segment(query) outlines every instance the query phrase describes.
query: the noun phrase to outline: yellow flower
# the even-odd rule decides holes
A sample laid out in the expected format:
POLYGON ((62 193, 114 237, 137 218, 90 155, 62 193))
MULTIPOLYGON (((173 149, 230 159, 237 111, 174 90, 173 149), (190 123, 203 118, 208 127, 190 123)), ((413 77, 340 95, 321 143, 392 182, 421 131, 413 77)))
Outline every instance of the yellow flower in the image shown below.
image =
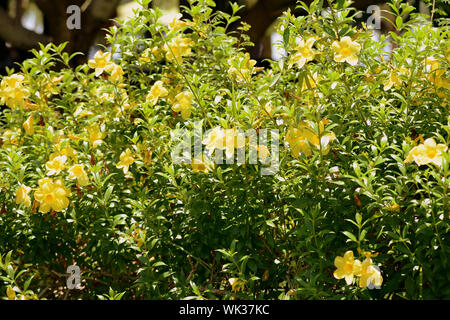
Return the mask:
POLYGON ((9 130, 5 130, 1 135, 1 142, 3 143, 2 147, 7 147, 17 145, 19 145, 21 142, 18 138, 20 134, 17 130, 13 131, 8 129, 9 130))
POLYGON ((318 83, 322 80, 322 77, 317 74, 319 73, 315 72, 316 73, 312 74, 312 78, 310 75, 306 75, 303 82, 302 87, 302 91, 304 91, 310 89, 314 89, 318 83), (309 86, 307 85, 309 84, 309 86), (308 81, 308 84, 307 83, 308 81))
POLYGON ((76 178, 79 185, 81 186, 85 186, 89 183, 89 179, 85 171, 82 164, 78 164, 74 165, 68 170, 69 174, 69 179, 74 179, 76 178))
POLYGON ((4 77, 0 84, 0 104, 4 104, 13 109, 24 106, 25 102, 29 95, 29 89, 25 88, 23 83, 24 81, 24 75, 14 74, 8 77, 4 77))
POLYGON ((29 116, 27 120, 23 123, 23 126, 27 135, 33 135, 34 133, 33 121, 33 117, 31 116, 29 116))
POLYGON ((346 284, 350 285, 353 281, 354 276, 359 276, 361 273, 361 263, 358 259, 354 259, 353 251, 346 251, 343 257, 339 256, 335 257, 334 264, 337 268, 333 274, 336 279, 340 279, 345 278, 346 284))
POLYGON ((358 58, 356 54, 360 51, 361 47, 357 42, 352 41, 349 36, 345 36, 339 41, 334 41, 332 44, 332 49, 334 50, 335 54, 334 60, 337 62, 347 62, 351 65, 356 65, 358 62, 358 58))
POLYGON ((384 83, 384 90, 388 90, 392 88, 393 87, 397 89, 399 89, 401 86, 403 82, 402 78, 399 76, 406 76, 408 73, 410 71, 403 66, 398 70, 392 70, 390 73, 389 77, 384 83))
POLYGON ((315 55, 315 53, 312 49, 313 43, 314 45, 315 39, 313 38, 309 38, 306 42, 302 39, 297 41, 297 45, 295 49, 297 51, 290 58, 289 66, 291 66, 296 63, 298 67, 301 68, 308 62, 313 60, 315 55))
POLYGON ((176 112, 181 112, 181 117, 185 120, 189 118, 191 114, 191 106, 193 102, 193 95, 191 92, 185 91, 180 93, 175 96, 175 101, 172 107, 172 110, 176 112))
POLYGON ((229 282, 232 287, 232 291, 236 293, 240 291, 243 291, 245 286, 245 281, 241 280, 238 278, 231 278, 230 277, 229 282))
POLYGON ((16 294, 14 290, 11 286, 8 286, 6 291, 8 299, 11 300, 15 300, 16 296, 16 294))
POLYGON ((29 195, 28 195, 31 190, 31 188, 24 185, 20 185, 16 192, 16 204, 25 203, 23 204, 27 207, 30 207, 31 205, 31 200, 29 195))
POLYGON ((374 287, 379 288, 383 281, 383 277, 382 279, 381 273, 378 267, 373 265, 371 258, 367 258, 362 262, 361 267, 361 272, 359 281, 359 285, 361 288, 368 287, 369 289, 373 289, 374 287))
POLYGON ((164 89, 163 82, 159 80, 155 82, 155 83, 150 90, 150 91, 146 98, 149 100, 152 105, 155 105, 157 103, 158 99, 164 97, 168 95, 168 91, 165 87, 164 89))
POLYGON ((121 66, 114 63, 112 63, 104 69, 106 71, 111 73, 109 77, 110 81, 115 83, 122 82, 124 72, 121 66))
POLYGON ((235 128, 225 130, 219 127, 214 128, 202 142, 206 147, 209 151, 210 156, 216 148, 217 149, 221 150, 225 149, 226 157, 229 158, 233 156, 235 148, 243 148, 245 145, 245 136, 241 133, 235 128))
POLYGON ((182 64, 182 57, 185 56, 189 55, 191 52, 191 47, 194 44, 192 40, 188 38, 180 36, 176 36, 178 37, 173 38, 169 43, 164 46, 164 48, 166 51, 166 59, 170 61, 174 61, 174 57, 176 59, 178 63, 182 64))
POLYGON ((75 150, 69 146, 67 141, 67 146, 63 148, 59 145, 56 147, 57 151, 52 153, 50 156, 50 160, 52 160, 56 157, 61 156, 66 156, 67 158, 76 159, 76 150, 75 150))
POLYGON ((228 77, 233 80, 234 79, 239 82, 244 82, 250 80, 252 74, 262 69, 263 68, 255 68, 256 60, 250 59, 249 53, 245 53, 245 54, 239 57, 237 61, 233 58, 228 59, 228 63, 230 64, 230 68, 228 70, 228 77), (236 63, 237 67, 234 66, 236 63))
POLYGON ((125 175, 129 170, 129 166, 135 162, 135 159, 133 158, 131 150, 127 148, 126 151, 122 152, 120 156, 120 160, 117 164, 116 166, 119 170, 120 169, 122 168, 125 175))
POLYGON ((314 131, 309 123, 305 121, 300 122, 297 128, 291 127, 287 131, 285 139, 289 144, 291 148, 291 153, 293 157, 298 157, 299 153, 301 153, 306 156, 312 155, 310 144, 316 148, 320 150, 321 149, 323 156, 329 153, 330 147, 330 143, 337 138, 333 132, 329 132, 325 134, 321 134, 324 132, 324 127, 329 121, 325 119, 322 119, 319 124, 319 129, 321 137, 319 142, 319 137, 314 131))
MULTIPOLYGON (((440 69, 434 71, 429 75, 428 80, 432 82, 436 87, 437 89, 442 88, 446 88, 444 89, 450 90, 450 80, 445 75, 445 69, 440 69)), ((443 96, 441 97, 445 97, 447 96, 443 96)))
POLYGON ((60 173, 61 171, 65 169, 65 163, 67 159, 68 158, 64 155, 60 156, 57 156, 53 158, 50 159, 46 164, 46 168, 48 171, 47 175, 56 175, 60 173))
POLYGON ((208 161, 206 157, 202 156, 203 157, 198 157, 193 159, 191 166, 192 166, 192 171, 195 172, 209 172, 213 166, 213 164, 209 161, 208 161))
POLYGON ((97 147, 98 146, 104 142, 102 140, 106 135, 100 131, 100 129, 99 125, 95 124, 87 128, 88 138, 89 136, 89 141, 93 148, 97 147))
POLYGON ((270 156, 270 152, 266 145, 257 145, 258 156, 262 163, 265 163, 267 158, 270 156))
POLYGON ((169 24, 169 27, 171 31, 175 32, 177 31, 181 28, 190 24, 186 22, 181 20, 182 16, 182 14, 181 13, 177 13, 174 18, 173 18, 169 24))
POLYGON ((405 160, 405 163, 415 161, 418 166, 422 165, 432 163, 438 166, 442 166, 442 152, 445 152, 447 150, 447 146, 443 144, 437 144, 433 138, 429 138, 424 141, 424 143, 417 146, 412 149, 405 160))
POLYGON ((95 74, 96 76, 100 76, 113 62, 111 60, 111 53, 107 52, 105 53, 101 50, 95 54, 94 59, 89 60, 88 63, 89 67, 95 69, 95 74))
POLYGON ((424 60, 425 70, 428 72, 432 72, 438 69, 439 69, 439 64, 437 59, 433 57, 426 57, 424 60))
POLYGON ((34 195, 35 199, 39 202, 39 211, 42 213, 46 213, 51 209, 58 212, 64 210, 69 205, 69 201, 67 197, 71 195, 69 190, 65 188, 63 183, 60 179, 54 182, 49 178, 44 178, 39 180, 39 186, 34 195))

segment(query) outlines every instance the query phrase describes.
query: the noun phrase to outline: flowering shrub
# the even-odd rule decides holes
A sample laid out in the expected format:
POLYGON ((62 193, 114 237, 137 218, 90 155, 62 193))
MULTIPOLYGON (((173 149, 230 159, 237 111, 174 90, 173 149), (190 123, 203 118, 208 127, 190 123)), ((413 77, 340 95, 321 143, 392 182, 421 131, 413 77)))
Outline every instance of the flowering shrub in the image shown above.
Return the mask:
POLYGON ((448 271, 449 243, 449 126, 448 31, 444 28, 434 28, 419 14, 406 23, 401 17, 412 8, 398 1, 393 3, 397 33, 391 33, 392 53, 383 51, 385 36, 375 41, 372 31, 353 25, 353 10, 342 0, 324 11, 315 0, 310 6, 300 5, 306 15, 297 17, 285 11, 278 28, 286 58, 270 62, 270 68, 262 69, 244 51, 248 38, 230 30, 240 7, 233 5, 234 16, 212 10, 213 1, 199 0, 186 9, 193 19, 184 21, 180 14, 167 27, 160 22, 161 12, 157 9, 142 9, 120 27, 111 27, 107 39, 111 46, 98 52, 88 64, 72 68, 63 46, 49 45, 33 51, 34 57, 1 79, 0 100, 5 106, 0 125, 0 240, 2 253, 33 274, 25 289, 2 276, 0 291, 3 297, 91 298, 202 299, 395 299, 450 298, 448 271), (174 162, 172 153, 180 141, 179 130, 193 133, 197 125, 206 133, 200 140, 204 152, 191 161, 174 162), (279 142, 263 143, 237 132, 252 130, 259 134, 265 128, 279 133, 279 142), (68 265, 80 266, 81 289, 67 290, 68 265), (239 149, 248 151, 244 163, 232 162, 239 149), (275 173, 263 175, 260 169, 276 163, 275 173), (217 163, 213 155, 225 151, 227 162, 217 163), (251 152, 257 153, 256 161, 250 161, 251 152))

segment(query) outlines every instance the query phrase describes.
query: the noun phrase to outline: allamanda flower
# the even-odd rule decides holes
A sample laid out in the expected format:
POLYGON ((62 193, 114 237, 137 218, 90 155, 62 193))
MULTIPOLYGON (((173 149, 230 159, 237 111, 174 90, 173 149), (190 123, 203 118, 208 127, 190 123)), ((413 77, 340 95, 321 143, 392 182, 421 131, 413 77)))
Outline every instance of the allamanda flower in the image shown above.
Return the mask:
POLYGON ((113 63, 111 60, 111 53, 109 52, 102 53, 104 51, 100 50, 95 54, 94 59, 88 60, 88 66, 91 68, 95 69, 95 74, 96 76, 100 76, 103 72, 107 71, 106 69, 110 68, 113 63))
POLYGON ((50 160, 46 163, 46 169, 48 170, 47 175, 58 175, 61 171, 65 169, 65 163, 67 159, 68 158, 64 155, 60 155, 62 156, 56 156, 52 158, 51 156, 50 160))
POLYGON ((62 180, 58 180, 55 182, 49 178, 44 178, 39 180, 39 186, 34 194, 34 198, 39 202, 39 211, 42 213, 46 213, 51 209, 58 212, 64 210, 69 204, 68 198, 71 194, 69 190, 64 187, 62 180))
POLYGON ((155 105, 158 101, 158 99, 164 97, 168 95, 168 91, 165 87, 164 89, 163 82, 160 80, 159 80, 155 82, 155 83, 151 88, 149 93, 147 96, 147 100, 149 100, 152 105, 155 105))
POLYGON ((359 281, 359 285, 361 288, 368 287, 369 289, 373 289, 374 287, 379 288, 383 281, 383 277, 382 279, 381 273, 378 267, 372 264, 372 260, 369 258, 367 258, 362 262, 361 267, 361 272, 359 281))
POLYGON ((33 135, 34 131, 33 122, 34 121, 32 116, 29 116, 25 122, 23 124, 24 130, 25 128, 25 133, 28 135, 33 135))
POLYGON ((442 152, 445 152, 447 150, 447 146, 443 144, 437 144, 433 138, 429 138, 424 141, 424 143, 417 146, 412 149, 405 160, 405 163, 415 161, 418 166, 422 165, 432 163, 438 166, 442 166, 442 152))
POLYGON ((343 257, 339 256, 335 257, 334 264, 337 268, 333 274, 336 279, 340 279, 345 278, 346 284, 350 285, 353 281, 354 276, 359 276, 361 273, 361 263, 358 259, 354 259, 353 251, 346 251, 343 257))
POLYGON ((298 67, 301 68, 308 62, 313 60, 315 55, 315 53, 312 49, 313 43, 314 45, 315 39, 313 38, 309 38, 309 39, 305 41, 302 39, 297 41, 297 45, 295 49, 296 53, 293 54, 290 59, 289 65, 297 64, 298 67))
POLYGON ((31 205, 31 200, 29 194, 29 193, 31 190, 31 188, 27 186, 21 184, 19 188, 17 189, 16 194, 16 204, 24 203, 25 206, 30 207, 31 205))
POLYGON ((68 170, 69 174, 69 179, 77 179, 77 183, 81 186, 85 186, 89 183, 89 179, 84 169, 82 164, 77 164, 75 165, 74 165, 68 170))
POLYGON ((0 104, 4 104, 13 109, 24 106, 25 102, 29 95, 29 91, 24 85, 24 75, 14 74, 8 77, 4 77, 0 84, 0 104))
POLYGON ((86 130, 88 134, 88 137, 89 141, 93 148, 97 147, 98 146, 103 143, 103 140, 102 140, 106 135, 100 131, 100 127, 96 124, 94 124, 87 128, 86 130))
POLYGON ((345 36, 339 41, 334 41, 332 44, 332 49, 334 50, 335 54, 334 60, 337 62, 347 62, 351 65, 356 65, 358 62, 358 58, 356 54, 360 51, 361 47, 357 42, 351 40, 350 36, 345 36))
POLYGON ((127 174, 129 170, 129 166, 135 162, 135 160, 130 149, 127 148, 124 152, 122 152, 120 156, 120 161, 116 164, 116 168, 121 169, 122 167, 124 174, 127 174))
POLYGON ((193 102, 193 95, 191 92, 185 91, 176 95, 174 103, 172 107, 172 110, 176 112, 180 112, 183 119, 185 120, 189 118, 191 114, 191 106, 193 102))
POLYGON ((180 36, 176 36, 178 37, 173 38, 169 43, 164 46, 164 48, 166 51, 166 56, 167 60, 172 61, 173 61, 175 58, 177 62, 181 64, 182 62, 182 57, 185 56, 189 55, 191 52, 191 48, 194 44, 192 40, 188 38, 180 36))

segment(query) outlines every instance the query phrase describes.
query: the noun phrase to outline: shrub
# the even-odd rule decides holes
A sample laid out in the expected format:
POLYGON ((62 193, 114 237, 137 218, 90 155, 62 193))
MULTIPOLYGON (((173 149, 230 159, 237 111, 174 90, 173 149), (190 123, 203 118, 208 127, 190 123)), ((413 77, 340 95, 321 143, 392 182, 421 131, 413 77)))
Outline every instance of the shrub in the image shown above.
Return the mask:
MULTIPOLYGON (((316 0, 309 6, 298 4, 307 14, 297 17, 286 11, 278 27, 286 57, 279 61, 269 61, 271 68, 261 69, 244 51, 249 39, 230 30, 240 7, 233 5, 233 15, 212 11, 213 1, 199 0, 186 9, 192 20, 174 19, 168 27, 160 23, 161 12, 157 9, 142 9, 119 28, 112 26, 107 37, 111 49, 104 48, 87 64, 72 68, 64 46, 47 45, 33 51, 34 57, 1 79, 0 100, 6 105, 1 128, 0 169, 0 241, 3 255, 11 250, 17 264, 33 273, 29 297, 67 298, 224 299, 413 299, 450 298, 448 272, 449 224, 448 195, 449 183, 448 48, 448 29, 433 27, 416 13, 408 23, 401 17, 412 9, 405 3, 394 2, 396 33, 391 33, 392 53, 384 51, 386 36, 376 41, 368 28, 353 25, 354 10, 341 0, 325 11, 316 0), (173 161, 173 152, 182 141, 195 141, 195 130, 202 128, 204 153, 196 163, 173 161), (214 163, 213 150, 224 150, 231 157, 242 147, 247 151, 245 163, 214 163), (67 267, 75 264, 81 268, 82 290, 66 290, 67 267), (272 128, 270 144, 234 133, 253 130, 257 134, 272 128), (251 152, 258 155, 257 161, 251 161, 251 152), (270 166, 276 170, 261 173, 270 166)), ((2 278, 1 295, 14 299, 7 278, 2 278)))

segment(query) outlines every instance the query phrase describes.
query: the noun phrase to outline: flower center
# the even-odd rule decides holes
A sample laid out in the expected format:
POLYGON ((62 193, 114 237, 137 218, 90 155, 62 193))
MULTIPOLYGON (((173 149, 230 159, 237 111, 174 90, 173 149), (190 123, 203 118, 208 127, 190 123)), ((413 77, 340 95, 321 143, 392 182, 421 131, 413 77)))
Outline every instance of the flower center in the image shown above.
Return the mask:
POLYGON ((45 200, 45 202, 53 202, 53 198, 54 199, 52 195, 51 194, 47 194, 49 195, 46 195, 45 200))
POLYGON ((341 55, 345 56, 345 57, 350 55, 351 52, 349 48, 343 48, 341 51, 341 55))
POLYGON ((353 270, 353 265, 348 263, 346 264, 344 270, 345 268, 346 273, 351 273, 353 270))

